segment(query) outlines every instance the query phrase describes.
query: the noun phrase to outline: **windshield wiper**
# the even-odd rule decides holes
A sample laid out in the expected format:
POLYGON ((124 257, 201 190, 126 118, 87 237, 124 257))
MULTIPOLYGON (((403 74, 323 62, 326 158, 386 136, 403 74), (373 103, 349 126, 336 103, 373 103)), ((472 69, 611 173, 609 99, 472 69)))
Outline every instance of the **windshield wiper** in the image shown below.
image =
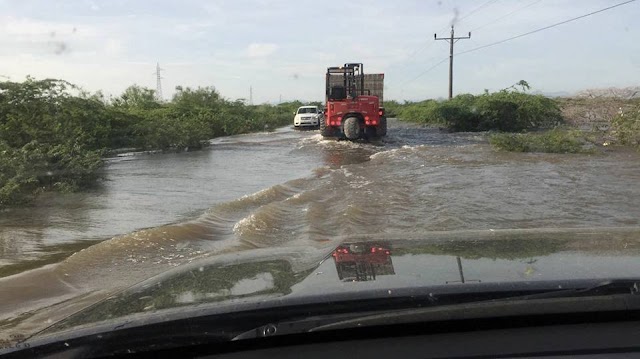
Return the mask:
MULTIPOLYGON (((548 314, 601 312, 640 310, 640 280, 631 279, 629 280, 610 280, 588 287, 564 289, 561 285, 545 290, 535 290, 533 294, 522 294, 522 289, 492 293, 482 299, 475 301, 466 301, 466 297, 482 298, 477 292, 460 293, 458 298, 452 299, 450 294, 446 294, 447 300, 437 305, 389 310, 374 311, 320 316, 276 323, 269 323, 238 335, 232 340, 237 340, 293 334, 360 327, 398 325, 409 323, 462 320, 548 314)), ((438 302, 438 294, 431 294, 432 303, 438 302)))
POLYGON ((562 298, 588 296, 608 295, 623 294, 636 295, 640 294, 640 280, 634 279, 628 280, 609 280, 590 287, 582 288, 573 288, 565 289, 560 286, 556 289, 545 292, 527 295, 505 298, 505 300, 517 299, 524 300, 551 298, 562 298))

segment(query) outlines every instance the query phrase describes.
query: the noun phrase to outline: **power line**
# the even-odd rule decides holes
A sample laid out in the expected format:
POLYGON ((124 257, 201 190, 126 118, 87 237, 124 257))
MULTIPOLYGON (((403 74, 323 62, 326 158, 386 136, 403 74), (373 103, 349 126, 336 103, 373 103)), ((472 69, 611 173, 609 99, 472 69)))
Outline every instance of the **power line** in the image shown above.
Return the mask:
POLYGON ((573 18, 538 29, 522 34, 492 43, 485 45, 481 46, 455 54, 455 55, 459 55, 468 53, 507 42, 516 39, 539 32, 561 25, 596 14, 602 12, 624 5, 637 1, 635 0, 629 0, 624 2, 613 5, 596 11, 573 18))
POLYGON ((402 84, 400 87, 404 86, 416 80, 424 75, 429 72, 433 70, 440 65, 445 62, 450 58, 446 57, 440 61, 427 69, 418 75, 402 84))
MULTIPOLYGON (((467 14, 460 19, 456 19, 457 15, 455 15, 451 22, 455 23, 467 18, 483 9, 485 7, 499 0, 489 0, 484 3, 467 14)), ((403 83, 401 86, 404 86, 412 82, 421 77, 427 73, 431 71, 444 62, 449 58, 445 58, 440 61, 432 66, 428 68, 416 76, 403 83)), ((436 43, 434 42, 427 43, 419 49, 415 51, 406 58, 405 61, 409 60, 419 53, 432 47, 436 43)), ((440 32, 444 31, 452 25, 447 25, 447 26, 440 31, 440 32)), ((453 9, 457 12, 455 5, 453 9)))
MULTIPOLYGON (((434 42, 427 42, 429 43, 425 43, 423 47, 409 55, 405 60, 406 61, 410 60, 410 59, 420 52, 421 52, 428 49, 434 45, 436 43, 434 42)), ((446 30, 450 27, 450 25, 446 25, 442 30, 439 31, 442 32, 446 30)))
POLYGON ((459 19, 457 19, 458 22, 463 20, 467 18, 481 10, 485 7, 494 3, 499 0, 489 0, 470 12, 466 15, 459 19))
MULTIPOLYGON (((629 0, 624 2, 620 3, 586 14, 560 22, 522 34, 505 39, 500 41, 485 45, 481 46, 468 50, 457 53, 454 55, 459 55, 468 53, 507 42, 512 40, 536 33, 542 31, 561 25, 587 17, 602 12, 624 5, 637 1, 635 0, 629 0)), ((436 68, 448 60, 448 58, 444 58, 419 74, 413 78, 405 82, 400 85, 401 87, 407 85, 428 73, 436 68)))
POLYGON ((419 53, 430 48, 434 43, 432 42, 428 42, 430 43, 425 43, 421 48, 415 51, 406 58, 405 61, 407 61, 409 60, 419 53))
MULTIPOLYGON (((489 0, 483 4, 473 10, 466 15, 459 19, 456 19, 457 16, 454 17, 451 22, 453 23, 458 22, 469 17, 479 11, 483 8, 499 0, 489 0)), ((410 60, 416 55, 421 52, 428 49, 434 45, 434 41, 426 43, 420 48, 409 55, 405 60, 406 61, 410 60)), ((438 32, 442 32, 448 29, 451 25, 450 23, 438 32)))
POLYGON ((532 6, 538 3, 543 0, 536 0, 524 6, 510 12, 502 16, 495 19, 490 22, 480 26, 474 28, 470 31, 475 31, 481 28, 491 25, 512 15, 516 13, 532 6))

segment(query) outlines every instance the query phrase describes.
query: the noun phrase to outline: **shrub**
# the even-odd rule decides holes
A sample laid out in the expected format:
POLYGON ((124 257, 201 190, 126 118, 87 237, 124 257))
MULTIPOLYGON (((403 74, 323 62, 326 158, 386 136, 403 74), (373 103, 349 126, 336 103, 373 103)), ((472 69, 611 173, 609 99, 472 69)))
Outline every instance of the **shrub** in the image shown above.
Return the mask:
MULTIPOLYGON (((404 120, 421 123, 444 125, 455 131, 486 131, 491 130, 516 132, 530 129, 545 128, 551 128, 563 123, 560 109, 556 101, 540 95, 533 95, 517 90, 513 87, 493 93, 488 93, 478 96, 467 94, 459 95, 448 101, 441 102, 430 100, 414 103, 405 103, 398 111, 400 117, 404 120)), ((523 86, 523 90, 529 86, 526 82, 522 82, 517 85, 523 86)))
POLYGON ((489 138, 490 144, 495 148, 501 150, 515 152, 533 152, 556 153, 589 153, 593 151, 585 145, 587 142, 583 134, 577 130, 566 130, 559 128, 540 133, 502 133, 492 134, 489 138))
POLYGON ((620 111, 613 119, 611 123, 612 129, 612 133, 619 142, 621 144, 634 146, 640 149, 640 105, 636 105, 628 111, 620 111))
POLYGON ((22 83, 0 82, 0 206, 26 202, 43 190, 72 191, 95 184, 102 163, 101 156, 107 148, 134 147, 149 149, 198 148, 213 137, 272 129, 289 123, 292 118, 291 113, 302 103, 292 102, 276 106, 266 105, 248 106, 242 100, 230 101, 223 98, 211 87, 193 89, 179 87, 171 102, 163 103, 156 101, 154 91, 133 85, 120 96, 107 102, 101 93, 89 95, 68 82, 52 79, 42 80, 28 79, 22 83))
POLYGON ((436 112, 438 108, 438 102, 434 100, 427 100, 422 102, 410 103, 406 103, 398 109, 396 109, 397 115, 400 119, 423 124, 444 125, 440 116, 436 112))

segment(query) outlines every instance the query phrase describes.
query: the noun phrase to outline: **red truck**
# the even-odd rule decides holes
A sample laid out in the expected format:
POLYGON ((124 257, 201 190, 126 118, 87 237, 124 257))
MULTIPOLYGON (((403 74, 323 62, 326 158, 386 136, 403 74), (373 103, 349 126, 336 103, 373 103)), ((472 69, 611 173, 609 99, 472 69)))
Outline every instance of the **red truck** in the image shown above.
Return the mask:
POLYGON ((383 104, 384 74, 364 74, 362 63, 347 63, 339 67, 328 67, 326 75, 326 103, 323 117, 320 121, 320 130, 323 137, 353 140, 362 139, 367 139, 386 136, 387 132, 387 121, 383 104))
POLYGON ((353 243, 351 244, 343 244, 336 248, 332 254, 334 259, 338 276, 341 281, 366 281, 375 280, 377 276, 384 275, 395 275, 395 272, 391 257, 391 249, 385 245, 370 243, 353 243))

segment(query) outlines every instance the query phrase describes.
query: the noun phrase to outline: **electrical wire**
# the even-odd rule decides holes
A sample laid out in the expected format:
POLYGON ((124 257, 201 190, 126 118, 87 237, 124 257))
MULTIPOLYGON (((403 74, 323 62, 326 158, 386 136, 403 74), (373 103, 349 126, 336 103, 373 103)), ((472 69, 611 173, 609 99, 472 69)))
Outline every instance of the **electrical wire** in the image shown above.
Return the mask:
MULTIPOLYGON (((425 70, 416 76, 402 83, 400 86, 404 86, 414 81, 428 73, 436 68, 440 65, 448 60, 448 57, 441 60, 425 70)), ((459 19, 454 19, 454 21, 458 22, 468 18, 472 15, 478 12, 484 8, 498 1, 499 0, 490 0, 487 1, 459 19)), ((418 53, 431 47, 436 42, 434 41, 421 48, 410 55, 406 60, 410 59, 418 53)), ((515 11, 523 10, 521 9, 515 11)), ((443 30, 442 31, 446 30, 446 28, 443 30)), ((531 6, 531 4, 527 6, 531 6)), ((535 0, 540 1, 542 0, 535 0)))
POLYGON ((524 6, 510 12, 502 16, 495 19, 488 23, 486 23, 480 26, 471 29, 472 32, 498 22, 516 13, 532 6, 542 1, 543 0, 536 0, 524 6))
POLYGON ((424 75, 429 72, 433 70, 440 65, 445 62, 450 58, 447 57, 445 58, 442 59, 442 60, 428 68, 418 75, 411 79, 401 84, 400 87, 402 87, 416 80, 424 75))
POLYGON ((426 43, 419 49, 408 56, 404 61, 407 61, 411 59, 416 55, 421 52, 430 48, 436 42, 431 41, 431 42, 426 43))
MULTIPOLYGON (((587 17, 625 5, 637 1, 635 0, 629 0, 598 10, 573 18, 557 23, 547 26, 499 41, 454 54, 455 55, 467 54, 475 51, 507 42, 516 39, 539 32, 561 25, 587 17)), ((448 56, 425 70, 416 76, 400 85, 402 87, 418 79, 448 60, 448 56)))
POLYGON ((460 55, 470 53, 475 51, 493 46, 526 36, 539 32, 561 25, 574 21, 615 8, 621 6, 637 1, 635 0, 629 0, 595 11, 573 18, 557 23, 541 28, 518 35, 489 44, 481 46, 457 53, 454 55, 460 55))
POLYGON ((467 18, 481 10, 485 7, 494 3, 499 0, 489 0, 470 12, 466 15, 457 20, 457 22, 459 22, 467 18))
MULTIPOLYGON (((453 19, 454 22, 458 22, 469 17, 474 14, 478 12, 487 6, 499 0, 489 0, 484 3, 470 12, 466 15, 459 19, 453 19)), ((432 42, 427 43, 423 46, 409 55, 405 60, 406 61, 412 59, 415 55, 432 47, 436 42, 432 40, 432 42)), ((405 84, 411 83, 416 79, 422 76, 435 68, 443 62, 446 61, 446 57, 445 59, 429 68, 424 71, 417 76, 411 79, 404 83, 405 84)), ((439 32, 443 32, 448 29, 452 25, 448 25, 439 32)))
MULTIPOLYGON (((481 10, 483 8, 499 0, 489 0, 473 10, 466 15, 459 19, 454 19, 453 21, 457 22, 467 18, 481 10)), ((436 43, 434 42, 428 42, 430 43, 426 43, 422 47, 410 54, 410 55, 404 60, 407 61, 411 59, 416 55, 419 53, 428 49, 436 43)), ((440 31, 438 32, 443 32, 447 30, 451 25, 448 25, 445 27, 440 31)))

